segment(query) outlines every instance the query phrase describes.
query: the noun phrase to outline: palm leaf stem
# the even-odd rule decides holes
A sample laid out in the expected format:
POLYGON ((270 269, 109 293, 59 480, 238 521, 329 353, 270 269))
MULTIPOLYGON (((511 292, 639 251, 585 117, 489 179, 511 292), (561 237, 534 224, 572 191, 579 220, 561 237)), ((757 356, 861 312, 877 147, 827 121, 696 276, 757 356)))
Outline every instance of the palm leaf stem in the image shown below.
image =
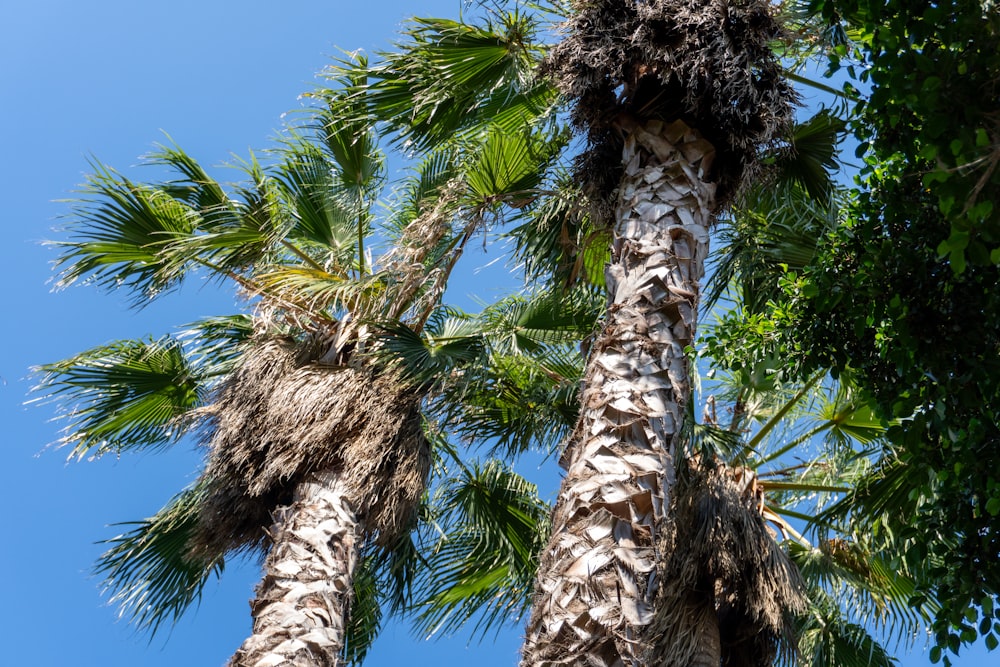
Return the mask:
POLYGON ((813 525, 817 524, 815 516, 795 511, 784 507, 775 506, 768 508, 774 513, 803 521, 812 523, 813 525))
POLYGON ((764 519, 776 525, 785 536, 790 536, 803 546, 808 548, 812 548, 811 543, 800 533, 791 526, 791 524, 780 516, 777 508, 766 506, 762 508, 761 513, 764 519))
POLYGON ((858 402, 851 402, 846 405, 839 412, 806 433, 792 440, 791 442, 760 460, 760 466, 777 459, 800 444, 807 441, 816 435, 832 428, 837 425, 846 417, 859 408, 858 402))
POLYGON ((282 239, 280 242, 282 246, 291 252, 314 270, 326 272, 328 271, 307 254, 286 239, 282 239))
MULTIPOLYGON (((449 277, 469 240, 482 222, 481 217, 477 215, 467 226, 462 236, 457 238, 445 252, 451 252, 451 255, 443 271, 435 280, 435 286, 443 284, 449 277)), ((421 332, 437 306, 432 301, 416 320, 412 328, 417 332, 421 332)))
POLYGON ((794 439, 787 444, 775 451, 760 459, 759 465, 763 465, 775 460, 789 451, 790 451, 802 443, 807 441, 816 435, 830 429, 834 426, 834 421, 830 420, 819 425, 807 432, 794 439))
POLYGON ((789 69, 784 68, 784 76, 790 80, 795 82, 850 101, 860 101, 862 96, 850 93, 837 89, 796 73, 789 69))
POLYGON ((358 197, 358 215, 357 224, 358 246, 358 260, 359 266, 358 271, 359 279, 365 275, 364 234, 364 226, 363 217, 364 215, 363 198, 360 194, 358 197))
POLYGON ((757 447, 770 432, 782 422, 784 418, 791 410, 816 384, 825 374, 825 369, 813 375, 788 402, 781 407, 747 443, 739 455, 740 459, 745 460, 755 451, 757 447))
POLYGON ((761 485, 767 490, 784 491, 816 491, 825 492, 846 493, 851 491, 850 487, 791 482, 775 482, 761 481, 761 485))

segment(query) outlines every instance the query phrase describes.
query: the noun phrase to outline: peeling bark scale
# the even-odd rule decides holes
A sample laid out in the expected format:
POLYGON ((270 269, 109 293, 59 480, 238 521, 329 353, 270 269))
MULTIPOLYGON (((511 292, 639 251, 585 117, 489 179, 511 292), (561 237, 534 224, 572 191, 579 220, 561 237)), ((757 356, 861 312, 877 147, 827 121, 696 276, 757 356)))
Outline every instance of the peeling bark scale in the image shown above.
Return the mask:
POLYGON ((346 486, 335 473, 317 474, 297 487, 292 504, 276 511, 272 531, 273 545, 266 560, 264 577, 257 588, 257 598, 250 604, 254 620, 253 631, 230 661, 230 667, 334 667, 340 664, 340 655, 344 641, 344 625, 352 589, 352 578, 357 559, 360 525, 348 500, 346 486))

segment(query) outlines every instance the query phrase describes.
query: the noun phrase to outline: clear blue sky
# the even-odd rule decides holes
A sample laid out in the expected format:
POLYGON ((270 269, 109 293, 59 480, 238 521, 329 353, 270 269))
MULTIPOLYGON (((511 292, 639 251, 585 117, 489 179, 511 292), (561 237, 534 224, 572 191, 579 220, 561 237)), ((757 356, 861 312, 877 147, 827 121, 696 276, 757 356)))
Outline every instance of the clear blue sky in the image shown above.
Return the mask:
MULTIPOLYGON (((82 287, 56 293, 50 291, 52 253, 40 246, 67 208, 57 201, 82 182, 89 154, 125 171, 166 133, 204 164, 218 165, 252 147, 261 148, 281 125, 281 114, 298 107, 297 96, 315 86, 314 74, 342 49, 373 51, 388 44, 408 14, 458 16, 459 0, 425 0, 416 5, 397 0, 341 1, 179 0, 164 2, 34 0, 7 4, 0 27, 0 128, 4 167, 0 184, 7 207, 3 222, 8 240, 0 246, 0 418, 5 428, 3 455, 5 478, 0 497, 9 517, 0 548, 0 569, 6 577, 0 623, 5 640, 0 665, 35 667, 140 667, 223 664, 249 631, 248 601, 258 574, 256 563, 232 564, 219 585, 210 584, 201 606, 152 642, 115 618, 115 610, 105 605, 90 567, 102 548, 94 542, 117 534, 108 524, 147 517, 192 479, 199 466, 199 454, 184 446, 168 453, 66 463, 64 452, 44 448, 59 435, 49 408, 23 406, 30 384, 28 368, 119 338, 161 334, 199 317, 236 311, 232 297, 195 286, 139 313, 127 310, 124 300, 82 287)), ((412 637, 406 628, 392 625, 378 642, 366 664, 515 666, 521 628, 514 627, 480 644, 457 638, 428 642, 412 637)), ((469 272, 457 297, 494 298, 495 279, 469 272)), ((962 667, 996 664, 979 651, 957 662, 962 667)), ((920 646, 901 663, 906 667, 929 664, 920 646)), ((556 472, 547 468, 539 471, 544 487, 555 486, 556 472)))

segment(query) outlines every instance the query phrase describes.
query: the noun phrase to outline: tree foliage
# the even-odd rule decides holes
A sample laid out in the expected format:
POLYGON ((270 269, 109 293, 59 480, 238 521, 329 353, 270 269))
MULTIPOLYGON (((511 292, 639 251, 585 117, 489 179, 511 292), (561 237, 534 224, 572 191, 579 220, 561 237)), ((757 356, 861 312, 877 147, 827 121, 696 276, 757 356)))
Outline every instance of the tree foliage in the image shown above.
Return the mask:
POLYGON ((850 502, 858 530, 893 534, 909 542, 904 559, 942 602, 935 625, 936 657, 984 634, 988 646, 1000 644, 1000 630, 991 601, 1000 591, 1000 536, 995 528, 1000 511, 1000 477, 991 463, 1000 460, 1000 305, 1000 209, 1000 72, 1000 13, 991 1, 813 0, 808 7, 828 38, 829 73, 845 80, 843 97, 850 100, 850 129, 863 163, 850 199, 841 209, 837 225, 827 230, 807 266, 787 267, 778 275, 779 291, 753 323, 730 322, 748 349, 766 350, 759 357, 793 360, 804 374, 823 367, 852 373, 876 402, 881 418, 898 420, 889 431, 892 447, 850 502))

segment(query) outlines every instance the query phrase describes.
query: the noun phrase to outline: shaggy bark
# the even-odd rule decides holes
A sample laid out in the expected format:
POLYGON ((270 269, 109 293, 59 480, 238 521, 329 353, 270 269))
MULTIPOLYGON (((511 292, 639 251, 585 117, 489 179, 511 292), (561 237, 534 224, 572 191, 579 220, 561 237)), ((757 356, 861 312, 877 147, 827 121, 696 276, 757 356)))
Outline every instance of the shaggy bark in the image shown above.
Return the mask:
POLYGON ((275 513, 272 534, 273 544, 265 564, 265 575, 257 589, 257 598, 250 604, 254 621, 253 633, 243 644, 230 661, 230 667, 272 667, 279 665, 298 667, 334 667, 340 664, 340 656, 344 644, 345 622, 352 590, 352 578, 358 555, 358 545, 361 528, 348 499, 347 487, 336 473, 325 472, 299 484, 291 505, 281 508, 275 513))
POLYGON ((643 664, 646 628, 652 621, 656 588, 656 529, 662 524, 673 483, 674 460, 686 402, 690 394, 688 361, 684 349, 694 341, 699 287, 707 251, 709 222, 715 209, 715 184, 706 181, 715 149, 682 121, 639 123, 626 119, 621 122, 625 138, 623 154, 624 175, 619 189, 611 263, 607 270, 608 312, 601 334, 593 346, 584 379, 581 416, 561 461, 567 471, 554 511, 553 534, 542 559, 521 665, 585 664, 610 667, 643 664))

